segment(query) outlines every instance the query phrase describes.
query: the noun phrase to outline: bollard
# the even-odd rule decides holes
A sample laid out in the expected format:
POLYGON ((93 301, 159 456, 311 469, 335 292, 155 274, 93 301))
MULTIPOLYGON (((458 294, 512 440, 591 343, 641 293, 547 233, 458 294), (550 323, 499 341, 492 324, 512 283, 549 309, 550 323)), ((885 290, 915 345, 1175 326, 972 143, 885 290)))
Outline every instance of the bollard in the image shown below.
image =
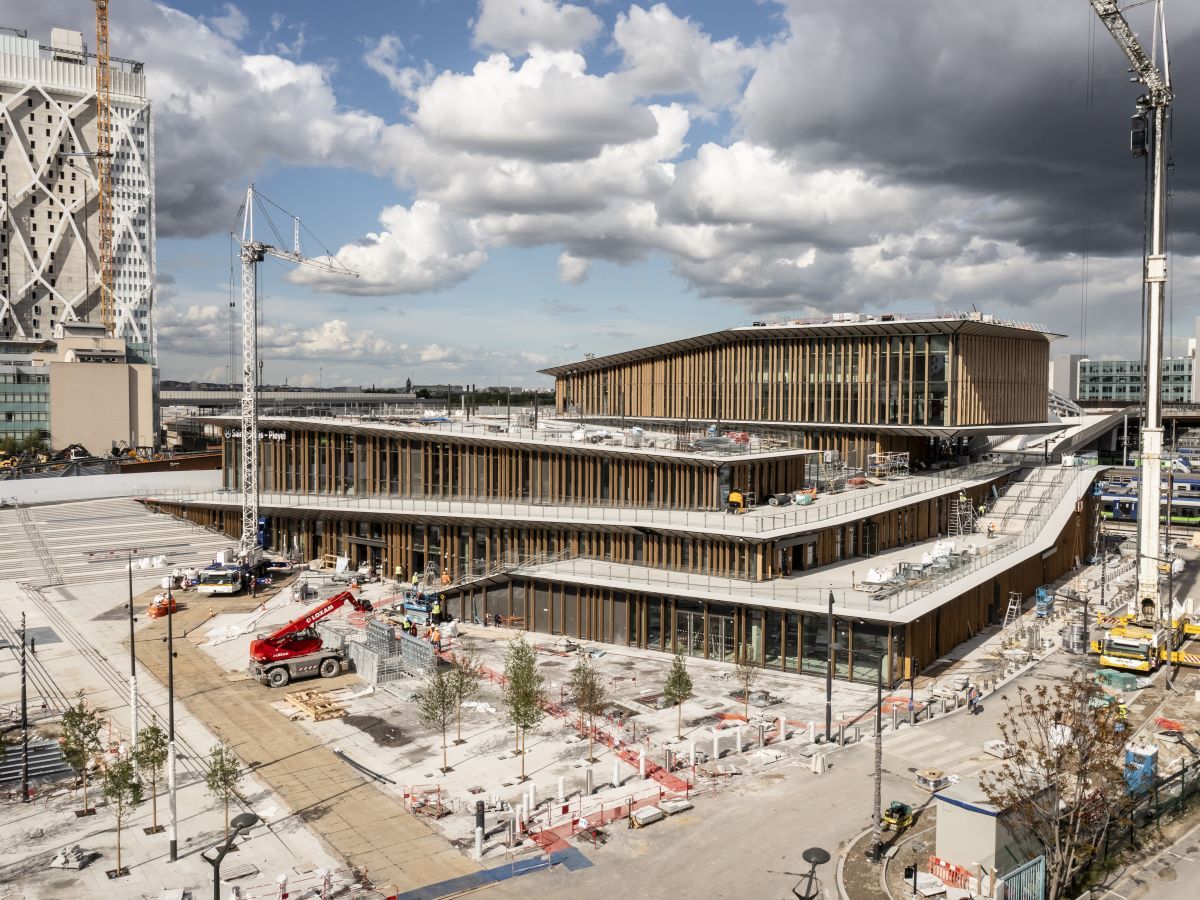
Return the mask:
POLYGON ((914 704, 908 711, 909 720, 908 724, 913 727, 916 723, 916 708, 914 704))
POLYGON ((475 831, 475 855, 477 859, 481 859, 483 854, 484 828, 476 826, 475 831))
POLYGON ((593 771, 591 767, 588 767, 585 771, 585 796, 591 796, 593 792, 593 771))
POLYGON ((639 760, 638 764, 639 768, 639 777, 644 780, 646 777, 646 762, 645 749, 644 746, 639 749, 639 760))
POLYGON ((713 749, 712 758, 714 761, 720 759, 720 748, 719 744, 720 736, 720 732, 714 729, 713 736, 713 749))
POLYGON ((620 786, 619 767, 619 762, 614 762, 612 768, 612 776, 611 783, 614 788, 620 786))
POLYGON ((782 714, 778 719, 777 741, 787 741, 786 721, 782 714))
POLYGON ((761 723, 758 727, 758 748, 761 749, 765 747, 766 741, 766 726, 761 723))
POLYGON ((517 825, 515 817, 509 820, 507 836, 507 843, 509 848, 514 847, 516 843, 517 825))
POLYGON ((527 806, 531 816, 536 811, 537 807, 536 787, 534 781, 529 782, 527 796, 527 806))
POLYGON ((838 722, 838 735, 837 740, 839 746, 845 746, 846 728, 845 724, 838 722))
POLYGON ((743 750, 742 727, 740 723, 735 726, 735 753, 740 754, 743 750))
POLYGON ((476 829, 482 829, 485 825, 485 804, 481 799, 475 802, 475 823, 476 829))
POLYGON ((892 730, 894 734, 897 731, 899 722, 898 719, 898 707, 893 706, 891 711, 892 713, 892 730))
POLYGON ((861 728, 858 724, 853 727, 853 743, 861 743, 861 728))
POLYGON ((815 720, 810 720, 808 727, 808 744, 816 744, 816 724, 815 720))
POLYGON ((689 758, 690 766, 694 768, 696 764, 696 743, 694 740, 689 743, 689 758))
POLYGON ((559 776, 558 783, 558 799, 560 803, 564 802, 566 798, 565 785, 565 776, 559 776))

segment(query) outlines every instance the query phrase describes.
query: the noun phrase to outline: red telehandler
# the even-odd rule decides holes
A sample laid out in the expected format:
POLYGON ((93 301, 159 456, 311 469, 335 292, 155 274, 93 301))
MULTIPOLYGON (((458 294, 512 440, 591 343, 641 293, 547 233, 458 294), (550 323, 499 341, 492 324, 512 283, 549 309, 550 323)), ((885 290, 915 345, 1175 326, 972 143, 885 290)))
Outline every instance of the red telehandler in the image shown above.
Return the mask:
POLYGON ((314 626, 349 602, 358 611, 371 612, 371 603, 347 591, 331 597, 269 635, 259 636, 251 642, 249 672, 253 678, 272 687, 283 687, 293 679, 317 676, 333 677, 341 673, 345 666, 344 652, 339 648, 325 648, 314 626))

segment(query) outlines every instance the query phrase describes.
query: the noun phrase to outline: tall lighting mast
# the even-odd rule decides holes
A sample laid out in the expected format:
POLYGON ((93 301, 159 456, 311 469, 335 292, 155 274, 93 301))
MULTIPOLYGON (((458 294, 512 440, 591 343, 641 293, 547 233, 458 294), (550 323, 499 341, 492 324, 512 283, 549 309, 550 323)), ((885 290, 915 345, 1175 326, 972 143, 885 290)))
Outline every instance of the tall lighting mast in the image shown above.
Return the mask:
MULTIPOLYGON (((257 563, 261 555, 258 539, 259 494, 258 384, 259 374, 258 343, 257 266, 268 256, 333 273, 357 277, 356 273, 338 263, 334 257, 308 258, 302 253, 300 245, 300 219, 292 215, 292 249, 286 249, 256 240, 254 235, 255 209, 260 197, 251 183, 246 192, 240 248, 242 316, 242 343, 241 456, 242 527, 239 545, 239 556, 248 566, 257 563)), ((267 216, 273 234, 280 235, 267 216)))
POLYGON ((1153 53, 1147 54, 1115 0, 1090 0, 1092 7, 1130 62, 1131 80, 1141 83, 1147 92, 1137 100, 1130 148, 1135 156, 1148 158, 1147 202, 1150 212, 1144 262, 1145 321, 1144 326, 1144 359, 1145 389, 1139 484, 1137 613, 1144 622, 1156 622, 1171 616, 1171 598, 1162 596, 1159 581, 1159 564, 1162 556, 1160 520, 1163 435, 1161 393, 1162 380, 1164 296, 1167 277, 1166 240, 1166 172, 1169 108, 1174 98, 1170 81, 1169 55, 1162 0, 1155 0, 1153 53), (1161 69, 1156 58, 1161 44, 1161 69))

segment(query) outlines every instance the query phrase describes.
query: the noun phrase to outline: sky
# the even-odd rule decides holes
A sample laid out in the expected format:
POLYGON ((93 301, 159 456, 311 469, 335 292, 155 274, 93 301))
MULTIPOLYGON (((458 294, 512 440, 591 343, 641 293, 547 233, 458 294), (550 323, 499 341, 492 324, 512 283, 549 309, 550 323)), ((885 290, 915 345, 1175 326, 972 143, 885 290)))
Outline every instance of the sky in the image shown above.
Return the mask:
MULTIPOLYGON (((215 2, 125 0, 111 4, 111 53, 144 61, 153 106, 157 193, 159 361, 164 379, 225 380, 230 360, 233 243, 246 184, 303 221, 305 254, 331 257, 358 277, 273 260, 260 267, 264 380, 299 385, 550 384, 536 369, 750 322, 849 311, 913 313, 971 309, 1043 324, 1065 336, 1051 352, 1125 357, 1139 354, 1144 164, 1128 154, 1128 129, 1139 87, 1129 83, 1125 59, 1085 0, 1014 0, 1001 4, 948 0, 697 0, 639 4, 615 0, 384 0, 215 2)), ((1200 178, 1196 171, 1200 4, 1167 0, 1174 105, 1168 341, 1176 354, 1194 333, 1200 272, 1200 178)), ((94 34, 90 6, 75 0, 46 0, 10 21, 46 42, 54 25, 94 34)), ((1150 6, 1128 13, 1148 44, 1150 6)), ((291 221, 274 211, 280 233, 290 240, 291 221)), ((275 240, 260 216, 257 238, 275 240)))

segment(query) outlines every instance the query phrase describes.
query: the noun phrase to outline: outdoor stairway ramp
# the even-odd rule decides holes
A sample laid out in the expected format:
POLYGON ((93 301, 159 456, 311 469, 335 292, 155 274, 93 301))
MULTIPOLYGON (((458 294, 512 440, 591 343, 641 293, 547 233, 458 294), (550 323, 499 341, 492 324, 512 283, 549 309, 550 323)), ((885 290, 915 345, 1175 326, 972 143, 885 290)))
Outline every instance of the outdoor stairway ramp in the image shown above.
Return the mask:
POLYGON ((999 534, 1021 532, 1030 521, 1036 518, 1042 510, 1043 504, 1052 500, 1063 479, 1071 476, 1074 470, 1055 466, 1049 468, 1041 467, 1023 471, 1018 480, 1011 483, 995 502, 985 520, 995 523, 999 534))
POLYGON ((13 505, 0 508, 0 580, 37 580, 43 578, 45 573, 21 516, 13 505))
MULTIPOLYGON (((45 740, 41 741, 30 741, 28 749, 29 765, 29 781, 34 784, 57 781, 74 775, 74 770, 63 755, 62 749, 57 741, 45 740)), ((19 742, 5 747, 3 758, 0 762, 0 788, 10 789, 19 788, 21 782, 22 760, 21 746, 19 742)))
POLYGON ((466 574, 444 585, 435 584, 439 593, 455 593, 467 588, 503 583, 515 570, 554 563, 569 558, 572 552, 567 549, 549 554, 539 554, 523 557, 515 557, 495 565, 485 572, 466 574))
POLYGON ((219 551, 233 545, 230 538, 180 520, 155 514, 134 499, 114 498, 37 506, 27 510, 31 532, 38 536, 58 577, 57 583, 79 583, 110 579, 126 574, 129 557, 124 553, 109 555, 103 552, 115 548, 137 548, 133 555, 135 562, 144 557, 164 555, 168 557, 166 569, 146 569, 144 574, 166 574, 171 568, 208 565, 219 551))

